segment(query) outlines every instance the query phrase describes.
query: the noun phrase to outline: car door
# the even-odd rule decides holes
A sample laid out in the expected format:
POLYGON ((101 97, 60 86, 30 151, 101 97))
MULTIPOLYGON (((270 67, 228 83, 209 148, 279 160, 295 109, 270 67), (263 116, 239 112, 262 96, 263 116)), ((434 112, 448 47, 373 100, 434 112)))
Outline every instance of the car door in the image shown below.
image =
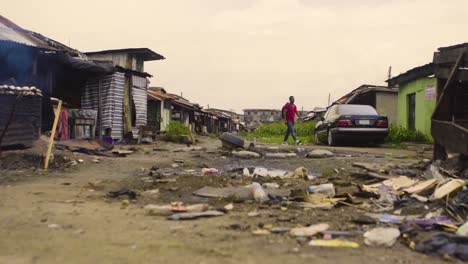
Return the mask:
POLYGON ((329 118, 331 115, 332 111, 334 111, 335 106, 332 106, 332 107, 328 109, 323 118, 323 120, 318 122, 316 128, 316 132, 318 137, 321 141, 326 140, 327 135, 327 131, 329 124, 329 118))

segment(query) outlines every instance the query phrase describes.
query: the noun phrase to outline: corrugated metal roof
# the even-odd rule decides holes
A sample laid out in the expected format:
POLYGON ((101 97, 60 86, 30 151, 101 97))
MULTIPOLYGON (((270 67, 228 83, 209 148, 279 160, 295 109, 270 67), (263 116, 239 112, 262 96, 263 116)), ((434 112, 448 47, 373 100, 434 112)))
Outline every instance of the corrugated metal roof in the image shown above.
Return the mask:
POLYGON ((148 91, 148 99, 150 100, 154 100, 162 101, 164 100, 171 99, 173 98, 169 95, 162 92, 155 91, 149 90, 148 91))
POLYGON ((126 53, 138 56, 142 58, 142 59, 146 61, 157 60, 161 60, 165 59, 165 57, 155 52, 148 48, 128 48, 124 49, 117 49, 88 52, 84 53, 88 55, 103 54, 122 53, 126 53))
POLYGON ((380 86, 370 85, 365 84, 355 89, 334 102, 333 104, 346 104, 359 95, 362 94, 373 91, 387 92, 392 93, 398 93, 398 89, 393 87, 380 86))
POLYGON ((427 77, 434 74, 434 65, 433 63, 429 63, 424 65, 416 67, 407 71, 406 72, 391 78, 385 81, 391 86, 393 86, 401 84, 410 82, 417 79, 424 77, 427 77))

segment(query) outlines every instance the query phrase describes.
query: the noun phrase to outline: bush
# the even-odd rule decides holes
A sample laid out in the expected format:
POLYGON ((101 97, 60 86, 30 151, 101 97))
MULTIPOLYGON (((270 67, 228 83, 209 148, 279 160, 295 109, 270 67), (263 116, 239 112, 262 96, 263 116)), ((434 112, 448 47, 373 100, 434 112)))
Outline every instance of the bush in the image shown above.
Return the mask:
POLYGON ((431 138, 420 131, 416 130, 413 130, 399 126, 391 125, 389 128, 389 134, 386 139, 387 142, 394 143, 408 142, 421 143, 431 143, 432 139, 431 138))
POLYGON ((165 139, 169 141, 178 142, 180 142, 182 136, 190 135, 190 129, 182 123, 178 121, 172 121, 168 124, 165 139))
MULTIPOLYGON (((283 122, 277 122, 273 123, 264 124, 257 128, 254 132, 248 133, 240 133, 240 135, 250 139, 256 138, 265 142, 276 143, 282 142, 284 136, 287 130, 287 125, 283 122)), ((316 121, 312 121, 308 122, 295 123, 295 129, 297 137, 304 142, 313 142, 313 138, 315 130, 316 121)))

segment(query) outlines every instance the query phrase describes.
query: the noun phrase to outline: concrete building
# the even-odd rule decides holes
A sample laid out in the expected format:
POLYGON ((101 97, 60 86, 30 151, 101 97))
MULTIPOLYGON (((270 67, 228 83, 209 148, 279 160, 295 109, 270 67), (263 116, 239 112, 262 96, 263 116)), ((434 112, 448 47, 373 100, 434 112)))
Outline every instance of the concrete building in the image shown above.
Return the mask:
POLYGON ((276 122, 281 120, 282 118, 280 109, 245 109, 243 110, 244 114, 244 120, 247 130, 252 130, 258 127, 263 124, 268 123, 276 122))
POLYGON ((436 105, 436 101, 437 93, 436 89, 437 85, 437 79, 433 77, 434 73, 434 68, 432 63, 430 63, 425 65, 414 68, 406 72, 392 78, 387 81, 390 86, 398 86, 398 125, 403 127, 422 132, 429 137, 431 137, 431 117, 436 105))
POLYGON ((380 115, 387 116, 390 123, 395 125, 397 122, 397 112, 398 90, 397 88, 383 86, 379 86, 363 84, 349 93, 345 95, 332 104, 356 104, 369 105, 375 108, 380 115))

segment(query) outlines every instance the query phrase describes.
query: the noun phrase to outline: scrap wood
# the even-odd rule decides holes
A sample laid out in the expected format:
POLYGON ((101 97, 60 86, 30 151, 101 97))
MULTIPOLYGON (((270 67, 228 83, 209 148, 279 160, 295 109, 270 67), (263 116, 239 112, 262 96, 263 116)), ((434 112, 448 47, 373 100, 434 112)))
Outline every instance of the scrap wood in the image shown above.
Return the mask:
POLYGON ((400 192, 403 188, 407 188, 412 186, 419 182, 418 180, 411 179, 405 176, 399 176, 401 177, 394 178, 387 180, 383 181, 383 182, 370 185, 363 185, 362 188, 365 191, 372 193, 379 194, 379 190, 381 186, 386 186, 391 188, 393 192, 402 193, 400 192))
POLYGON ((373 172, 369 172, 363 173, 359 172, 355 172, 350 176, 358 177, 373 178, 378 179, 385 180, 393 178, 392 176, 388 176, 373 172))
POLYGON ((408 188, 404 189, 404 191, 410 194, 419 194, 429 190, 433 188, 437 185, 438 181, 438 179, 434 178, 435 179, 430 179, 419 183, 408 188))
POLYGON ((468 183, 464 180, 458 179, 451 179, 437 187, 432 196, 431 199, 434 200, 440 199, 444 197, 461 188, 467 184, 468 183))

